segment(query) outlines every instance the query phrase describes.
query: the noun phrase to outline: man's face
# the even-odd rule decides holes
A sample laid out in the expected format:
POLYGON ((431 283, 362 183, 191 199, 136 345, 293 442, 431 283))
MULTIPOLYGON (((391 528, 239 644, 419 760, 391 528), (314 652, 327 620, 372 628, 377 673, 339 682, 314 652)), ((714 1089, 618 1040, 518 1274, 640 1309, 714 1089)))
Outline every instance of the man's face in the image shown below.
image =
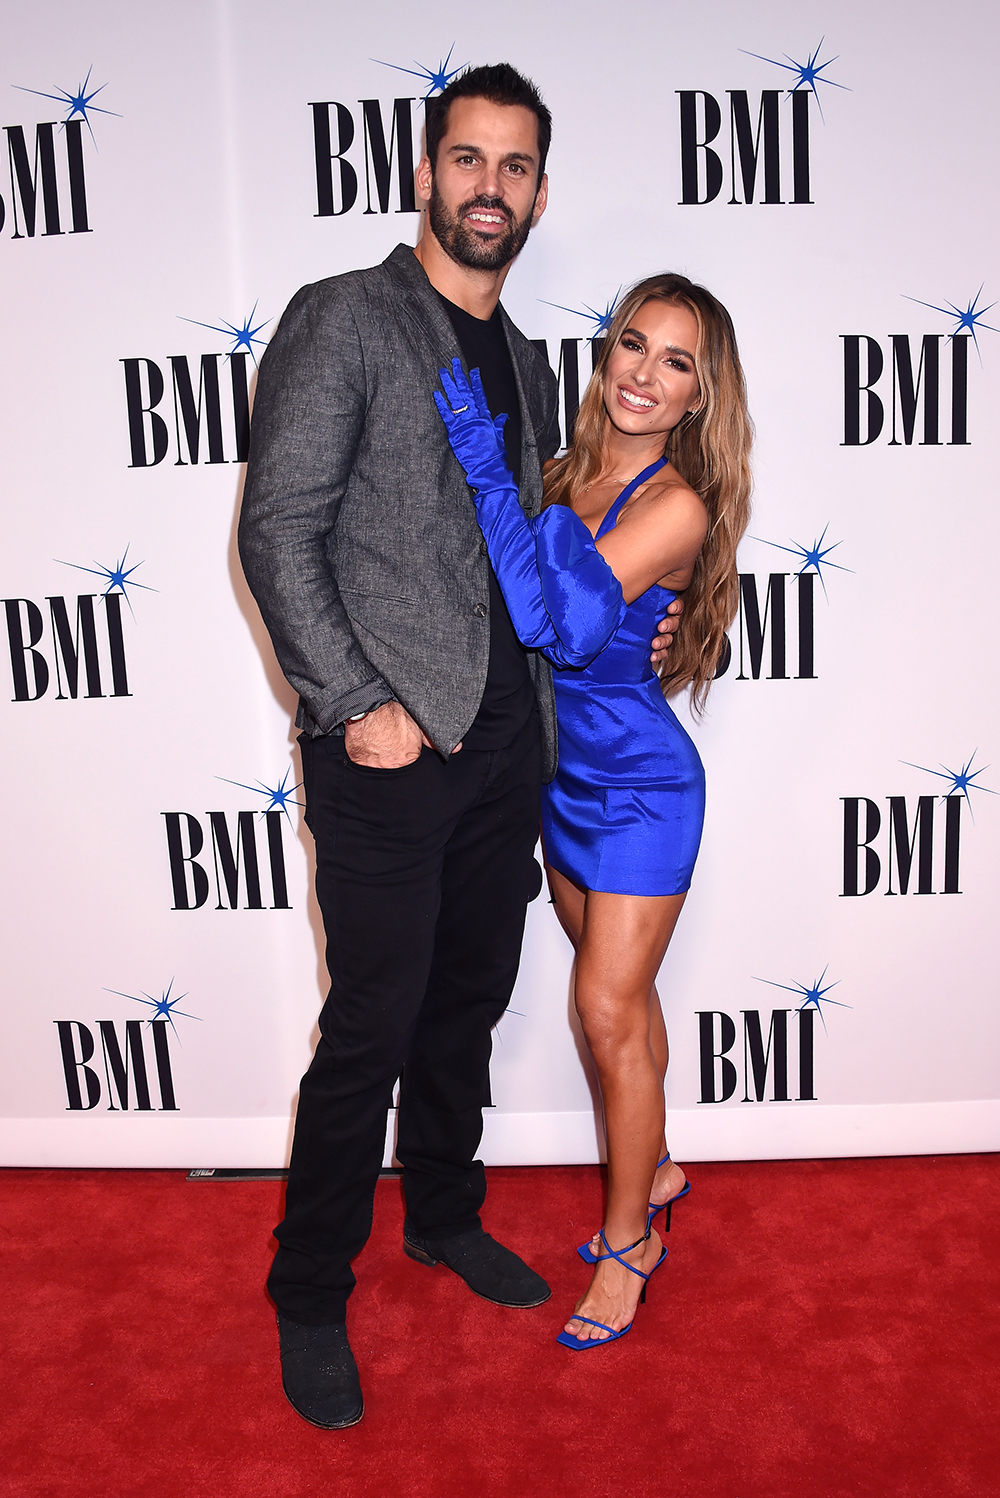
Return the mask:
POLYGON ((417 189, 428 206, 430 229, 446 253, 459 264, 477 270, 499 270, 515 258, 546 205, 547 177, 538 182, 539 152, 536 114, 526 107, 497 105, 480 98, 462 98, 452 104, 434 169, 425 156, 417 171, 417 189))

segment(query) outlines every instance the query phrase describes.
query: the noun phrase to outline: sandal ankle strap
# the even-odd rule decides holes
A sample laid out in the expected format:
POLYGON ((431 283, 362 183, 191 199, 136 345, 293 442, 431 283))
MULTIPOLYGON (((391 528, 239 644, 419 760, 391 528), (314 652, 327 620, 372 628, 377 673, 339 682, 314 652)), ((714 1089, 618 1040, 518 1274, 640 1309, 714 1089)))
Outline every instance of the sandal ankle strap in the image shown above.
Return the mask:
POLYGON ((602 1227, 599 1235, 607 1253, 595 1256, 595 1262, 610 1258, 614 1259, 631 1272, 644 1280, 648 1279, 649 1275, 627 1263, 622 1256, 626 1253, 650 1240, 652 1222, 647 1225, 645 1233, 633 1243, 618 1251, 611 1249, 602 1227))

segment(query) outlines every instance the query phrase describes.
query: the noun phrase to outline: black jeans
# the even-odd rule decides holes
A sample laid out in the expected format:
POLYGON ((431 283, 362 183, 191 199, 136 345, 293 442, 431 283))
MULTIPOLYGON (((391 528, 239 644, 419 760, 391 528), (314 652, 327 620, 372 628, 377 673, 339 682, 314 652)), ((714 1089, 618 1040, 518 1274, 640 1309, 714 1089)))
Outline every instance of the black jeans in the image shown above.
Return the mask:
POLYGON ((482 1106, 490 1104, 491 1031, 509 1002, 518 967, 526 905, 538 892, 541 874, 533 855, 539 820, 540 752, 537 715, 533 715, 509 747, 498 751, 462 751, 445 761, 431 749, 402 769, 382 770, 356 765, 346 757, 343 738, 302 739, 306 818, 316 842, 316 889, 325 927, 331 988, 320 1017, 320 1041, 300 1089, 284 1219, 275 1232, 280 1245, 267 1285, 280 1313, 303 1325, 342 1322, 355 1279, 349 1261, 367 1242, 393 1087, 402 1073, 396 1154, 403 1166, 408 1228, 418 1236, 439 1239, 476 1228, 485 1194, 485 1169, 475 1157, 482 1135, 482 1106))

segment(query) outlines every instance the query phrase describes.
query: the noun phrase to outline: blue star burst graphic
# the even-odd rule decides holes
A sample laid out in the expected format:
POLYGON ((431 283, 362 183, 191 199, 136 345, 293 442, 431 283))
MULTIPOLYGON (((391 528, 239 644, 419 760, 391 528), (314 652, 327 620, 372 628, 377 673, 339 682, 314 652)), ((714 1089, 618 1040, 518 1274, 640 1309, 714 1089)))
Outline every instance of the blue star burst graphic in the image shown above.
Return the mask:
POLYGON ((995 795, 1000 793, 977 783, 977 777, 989 769, 989 764, 973 771, 972 767, 978 748, 959 771, 952 771, 942 764, 939 770, 934 770, 905 761, 900 762, 949 782, 947 790, 941 795, 945 798, 958 792, 963 795, 974 823, 974 817, 970 792, 973 789, 995 795))
POLYGON ((777 549, 781 549, 794 555, 804 563, 795 575, 800 576, 812 566, 819 578, 824 592, 824 596, 828 598, 822 567, 829 567, 849 572, 854 571, 828 560, 829 553, 843 543, 839 541, 824 548, 823 544, 829 527, 829 522, 811 548, 793 541, 791 547, 759 538, 751 537, 777 549))
POLYGON ((820 64, 817 60, 825 40, 824 36, 814 51, 805 63, 797 62, 787 54, 782 54, 787 59, 783 62, 741 49, 743 53, 795 74, 795 81, 792 86, 791 93, 804 87, 814 95, 822 118, 824 118, 820 96, 816 84, 825 84, 847 91, 851 91, 848 87, 822 75, 825 69, 838 59, 837 55, 820 64))
POLYGON ((592 343, 594 339, 605 336, 608 332, 621 295, 622 287, 620 286, 617 293, 607 304, 603 312, 584 304, 584 310, 567 307, 540 299, 545 305, 569 312, 573 315, 583 317, 589 320, 594 324, 594 328, 587 342, 592 343))
POLYGON ((143 562, 137 563, 126 569, 125 564, 129 549, 128 545, 122 558, 113 569, 95 562, 95 566, 91 568, 76 564, 68 563, 55 559, 59 565, 66 565, 98 576, 109 584, 101 596, 106 597, 117 588, 125 599, 130 611, 134 616, 127 588, 138 588, 148 591, 159 591, 146 585, 136 582, 131 575, 143 562))
POLYGON ((96 146, 89 114, 96 112, 119 118, 120 115, 96 105, 92 101, 108 84, 100 85, 88 94, 87 90, 93 69, 92 64, 84 81, 78 87, 76 93, 58 88, 56 93, 47 93, 17 85, 13 86, 20 91, 29 92, 38 96, 54 100, 69 107, 63 125, 78 115, 85 123, 96 146))
POLYGON ((224 777, 215 777, 225 782, 269 798, 267 806, 260 812, 261 816, 272 810, 283 811, 291 826, 291 820, 288 810, 289 805, 303 806, 305 804, 293 799, 293 792, 300 788, 301 783, 289 787, 287 783, 291 770, 289 766, 277 787, 272 788, 259 781, 254 786, 232 781, 224 777))
POLYGON ((233 345, 226 355, 227 359, 240 350, 248 352, 257 366, 257 361, 253 346, 254 342, 265 346, 267 340, 260 339, 256 336, 267 323, 266 319, 253 327, 253 320, 259 303, 255 301, 254 306, 249 316, 240 328, 222 319, 222 326, 214 325, 183 317, 179 319, 232 338, 233 345))
POLYGON ((439 63, 436 70, 416 62, 415 70, 372 58, 371 61, 414 76, 429 84, 428 92, 423 96, 422 102, 426 102, 435 91, 442 92, 451 79, 457 75, 467 64, 462 64, 449 71, 449 64, 456 44, 453 43, 445 59, 439 63))
POLYGON ((980 308, 978 304, 983 291, 982 284, 975 297, 970 300, 965 310, 956 305, 946 301, 946 305, 942 307, 903 294, 905 299, 929 308, 955 320, 955 327, 949 335, 949 342, 963 330, 971 334, 982 364, 982 357, 977 334, 979 330, 1000 331, 998 328, 986 324, 980 320, 998 303, 992 303, 980 308))
POLYGON ((142 991, 142 997, 106 988, 106 992, 113 993, 152 1008, 154 1012, 148 1019, 148 1024, 157 1019, 167 1020, 177 1037, 177 1031, 174 1022, 174 1016, 190 1018, 201 1022, 199 1017, 188 1014, 176 1008, 177 1004, 188 996, 182 993, 175 998, 170 997, 174 981, 173 977, 159 1000, 142 991))
POLYGON ((799 983, 792 985, 786 985, 760 978, 754 980, 774 986, 802 997, 803 1002, 795 1012, 800 1013, 809 1008, 813 1008, 819 1014, 825 1033, 828 1033, 821 1004, 832 1004, 838 1007, 854 1007, 839 1001, 835 1001, 826 997, 831 988, 839 984, 840 979, 824 987, 822 986, 828 970, 828 964, 818 979, 810 987, 799 983))

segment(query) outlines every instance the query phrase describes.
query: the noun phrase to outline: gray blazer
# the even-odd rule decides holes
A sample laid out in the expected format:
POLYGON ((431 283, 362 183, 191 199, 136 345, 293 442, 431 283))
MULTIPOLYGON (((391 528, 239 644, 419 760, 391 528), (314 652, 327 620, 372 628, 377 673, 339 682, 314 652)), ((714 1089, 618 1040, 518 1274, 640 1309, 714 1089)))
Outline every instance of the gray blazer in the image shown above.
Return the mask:
MULTIPOLYGON (((459 743, 476 715, 485 684, 489 649, 489 589, 486 550, 469 491, 431 397, 440 369, 461 353, 450 321, 411 248, 399 244, 382 265, 307 285, 293 297, 261 361, 253 414, 249 460, 239 533, 240 559, 285 675, 301 696, 297 724, 311 735, 329 732, 351 715, 394 699, 402 703, 443 754, 459 743)), ((558 449, 557 384, 548 364, 503 313, 503 320, 519 393, 522 421, 521 502, 529 516, 541 509, 541 465, 558 449)), ((533 652, 530 659, 546 745, 546 779, 554 772, 556 750, 554 701, 548 664, 533 652)))

